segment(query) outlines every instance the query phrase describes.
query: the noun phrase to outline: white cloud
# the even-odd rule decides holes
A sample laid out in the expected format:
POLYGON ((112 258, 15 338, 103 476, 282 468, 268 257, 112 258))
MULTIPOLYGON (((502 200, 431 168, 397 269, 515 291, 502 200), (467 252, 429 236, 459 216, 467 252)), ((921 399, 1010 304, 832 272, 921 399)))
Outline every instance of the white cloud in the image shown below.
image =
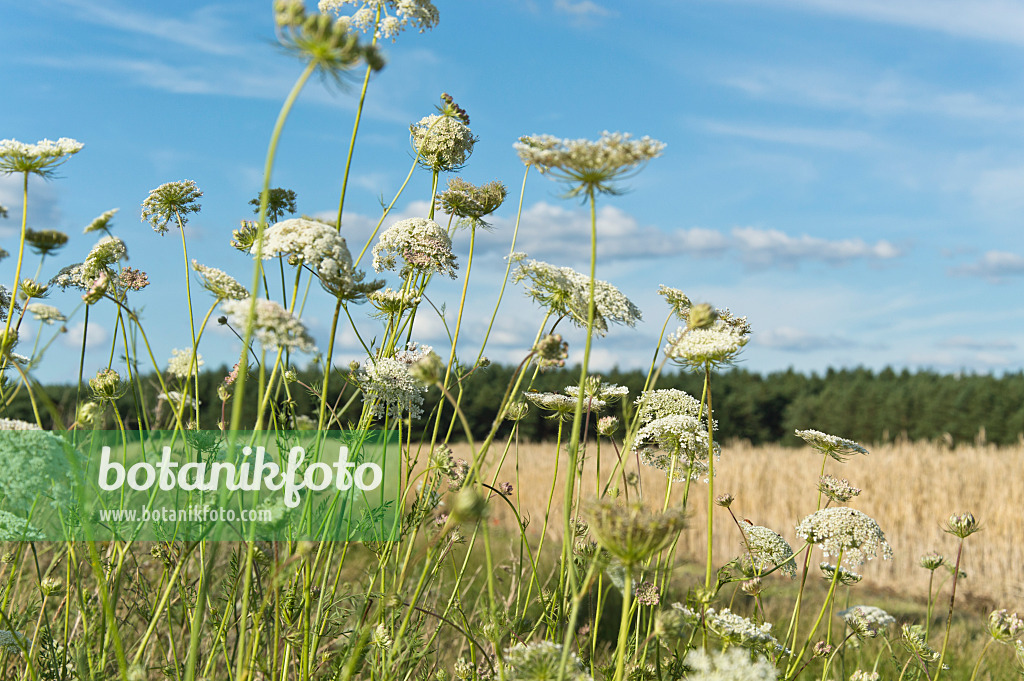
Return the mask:
POLYGON ((568 14, 581 19, 602 16, 609 16, 613 14, 610 10, 590 0, 555 0, 554 7, 557 11, 568 14))
POLYGON ((955 275, 978 276, 986 279, 993 283, 1001 283, 1008 276, 1024 275, 1024 257, 1014 253, 993 250, 985 253, 981 258, 969 264, 953 268, 949 271, 955 275))
POLYGON ((88 325, 88 331, 86 335, 85 330, 85 325, 82 321, 68 327, 67 333, 63 334, 60 342, 68 348, 81 349, 83 337, 85 337, 87 349, 92 349, 106 344, 109 339, 109 333, 106 328, 98 324, 90 322, 88 325))
POLYGON ((890 242, 881 240, 871 244, 859 239, 831 240, 805 235, 794 237, 778 230, 744 227, 732 229, 732 235, 736 246, 749 263, 761 265, 792 266, 803 260, 814 260, 831 263, 836 263, 855 259, 888 260, 901 256, 902 252, 890 242))

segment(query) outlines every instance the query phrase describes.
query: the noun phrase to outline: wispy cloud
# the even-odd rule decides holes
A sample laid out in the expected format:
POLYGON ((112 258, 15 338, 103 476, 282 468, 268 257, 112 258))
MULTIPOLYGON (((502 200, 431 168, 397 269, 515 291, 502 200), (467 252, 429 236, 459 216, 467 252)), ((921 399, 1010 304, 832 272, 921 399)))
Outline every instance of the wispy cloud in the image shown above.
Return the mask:
POLYGON ((1006 0, 974 0, 967 6, 960 0, 858 0, 854 2, 847 0, 750 0, 755 4, 785 7, 922 30, 939 32, 958 37, 1020 45, 1024 45, 1024 5, 1006 0))
POLYGON ((709 132, 721 135, 750 139, 764 142, 848 151, 856 151, 879 146, 879 141, 871 134, 857 130, 796 127, 784 127, 760 125, 743 125, 712 121, 703 121, 701 126, 709 132))
POLYGON ((614 14, 611 10, 590 0, 554 0, 554 7, 556 11, 567 14, 579 20, 589 20, 597 17, 610 16, 614 14))
POLYGON ((90 0, 52 0, 49 4, 61 7, 63 12, 70 12, 78 20, 178 45, 207 54, 220 55, 241 54, 247 47, 237 41, 231 29, 237 23, 228 16, 229 9, 211 5, 185 13, 180 5, 163 5, 174 15, 166 16, 140 11, 137 3, 121 3, 90 0))
POLYGON ((1006 277, 1024 275, 1024 256, 1009 252, 992 250, 985 253, 982 257, 971 263, 950 269, 950 274, 965 276, 975 276, 982 277, 994 283, 1002 283, 1006 277))
POLYGON ((827 335, 816 334, 805 330, 791 327, 777 327, 757 334, 752 342, 758 345, 778 350, 790 352, 810 352, 820 350, 852 347, 856 345, 853 341, 833 334, 827 335))
MULTIPOLYGON (((773 267, 791 269, 803 262, 820 262, 835 264, 856 260, 887 261, 904 255, 902 250, 884 239, 870 244, 860 239, 833 240, 807 235, 794 236, 779 230, 754 227, 738 227, 725 231, 700 227, 665 229, 652 225, 641 225, 631 214, 612 206, 605 206, 598 209, 598 260, 604 263, 666 258, 717 256, 736 256, 749 266, 758 268, 773 267)), ((579 266, 590 261, 590 219, 587 212, 541 201, 524 209, 520 222, 516 250, 559 265, 579 266)), ((508 250, 508 236, 514 228, 514 218, 503 216, 491 220, 496 230, 478 234, 478 253, 505 256, 508 250)), ((364 233, 368 235, 377 221, 366 216, 346 215, 345 230, 356 242, 364 233)), ((425 214, 428 206, 423 202, 414 202, 401 211, 390 214, 384 224, 385 228, 399 220, 425 214)), ((320 217, 334 220, 334 215, 323 212, 320 217)))
POLYGON ((1004 351, 1015 350, 1018 346, 1013 342, 1004 339, 982 340, 968 336, 956 335, 943 340, 936 344, 939 347, 977 351, 1004 351))

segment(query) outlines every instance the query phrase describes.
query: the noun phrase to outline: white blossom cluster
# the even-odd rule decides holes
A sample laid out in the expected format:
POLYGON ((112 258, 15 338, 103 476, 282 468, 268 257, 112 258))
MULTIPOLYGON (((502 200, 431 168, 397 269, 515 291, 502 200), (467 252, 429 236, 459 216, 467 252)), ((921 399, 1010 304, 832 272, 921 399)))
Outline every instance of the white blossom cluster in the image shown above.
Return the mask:
MULTIPOLYGON (((596 377, 593 376, 588 378, 584 385, 584 397, 611 402, 628 394, 628 388, 626 387, 601 381, 596 377)), ((575 385, 571 385, 564 388, 564 392, 568 395, 574 398, 578 398, 579 394, 579 386, 575 385)))
POLYGON ((568 664, 563 672, 562 665, 563 650, 561 645, 547 640, 526 644, 518 644, 505 650, 505 663, 510 666, 503 677, 508 681, 547 681, 560 678, 570 681, 588 681, 592 678, 586 673, 580 659, 573 653, 568 654, 568 664))
POLYGON ((165 183, 152 190, 142 204, 141 220, 148 222, 158 234, 162 235, 168 231, 167 224, 173 218, 177 218, 180 227, 187 223, 187 214, 192 213, 197 213, 201 210, 197 199, 202 197, 203 193, 194 180, 184 180, 165 183))
POLYGON ((88 225, 83 229, 83 234, 87 234, 96 231, 107 230, 110 222, 119 209, 116 208, 106 211, 96 218, 88 225))
MULTIPOLYGON (((264 260, 279 256, 286 256, 291 265, 303 264, 313 269, 322 280, 351 279, 353 267, 352 258, 346 243, 335 228, 321 222, 299 218, 292 218, 274 224, 265 231, 262 255, 264 260)), ((259 244, 253 244, 249 252, 254 255, 257 253, 259 244)))
POLYGON ((356 377, 364 394, 364 401, 372 401, 374 414, 379 417, 385 417, 389 413, 393 417, 405 412, 412 418, 419 418, 422 414, 423 397, 427 390, 427 385, 413 377, 410 368, 419 360, 429 356, 432 351, 432 346, 410 343, 407 349, 396 352, 394 356, 366 360, 362 368, 357 371, 356 377))
POLYGON ((27 311, 32 314, 35 320, 40 321, 46 324, 51 325, 56 322, 62 322, 66 321, 66 317, 56 307, 41 303, 29 303, 26 307, 27 311))
POLYGON ((991 612, 988 619, 987 629, 992 638, 1001 642, 1008 643, 1018 638, 1024 629, 1024 622, 1018 617, 1016 613, 1009 613, 1006 609, 1002 609, 991 612))
MULTIPOLYGON (((253 319, 253 328, 256 339, 267 349, 276 350, 280 348, 311 353, 316 351, 315 343, 302 323, 278 303, 262 298, 256 298, 255 315, 253 319)), ((238 300, 226 300, 221 302, 222 309, 241 333, 247 326, 252 297, 238 300)))
POLYGON ((51 173, 52 169, 66 161, 68 157, 77 153, 83 148, 83 144, 71 138, 61 138, 56 141, 44 139, 32 144, 23 143, 13 139, 0 140, 0 173, 9 174, 18 172, 35 173, 45 176, 51 173))
POLYGON ((702 416, 701 402, 684 391, 673 389, 658 389, 643 391, 636 401, 639 419, 644 422, 672 415, 687 415, 696 418, 702 416))
MULTIPOLYGON (((27 519, 4 510, 0 510, 0 541, 6 542, 21 541, 38 541, 46 539, 45 535, 29 523, 27 519)), ((2 634, 7 633, 0 629, 0 648, 12 649, 6 644, 9 640, 2 634)))
POLYGON ((437 114, 433 114, 423 118, 410 126, 411 142, 421 164, 430 169, 440 172, 451 172, 464 166, 472 152, 477 139, 467 124, 455 117, 437 114))
POLYGON ((669 336, 665 351, 668 358, 684 364, 699 366, 707 364, 717 365, 731 361, 749 341, 749 329, 745 333, 742 327, 730 323, 720 317, 711 326, 704 328, 682 328, 669 336))
MULTIPOLYGON (((524 392, 524 397, 542 410, 553 412, 552 417, 565 421, 573 420, 578 400, 578 397, 564 394, 544 392, 524 392)), ((607 404, 604 400, 594 398, 584 402, 585 409, 595 413, 604 410, 607 404)))
POLYGON ((549 174, 556 179, 578 185, 569 193, 576 194, 589 187, 597 192, 616 193, 614 181, 622 178, 648 161, 661 155, 665 144, 649 137, 634 139, 627 133, 604 131, 599 140, 575 139, 562 139, 547 134, 521 137, 514 147, 524 164, 536 167, 542 174, 549 174))
POLYGON ((19 632, 13 632, 9 630, 0 630, 0 649, 10 652, 22 652, 23 648, 28 649, 31 644, 27 636, 19 632))
POLYGON ((858 669, 854 671, 850 677, 850 681, 880 681, 880 674, 876 671, 867 671, 858 669))
POLYGON ((896 619, 884 610, 875 606, 865 605, 859 605, 839 611, 838 615, 843 618, 855 631, 868 631, 870 636, 877 635, 877 632, 895 623, 896 619))
POLYGON ((202 265, 193 259, 192 264, 193 268, 199 275, 203 287, 220 299, 240 300, 249 297, 249 290, 235 279, 220 269, 202 265))
POLYGON ((707 627, 720 637, 732 643, 765 652, 781 652, 786 650, 782 644, 770 633, 772 625, 766 622, 759 624, 738 614, 732 613, 730 609, 726 608, 717 613, 714 608, 709 608, 704 617, 707 627))
POLYGON ((681 290, 663 285, 659 285, 658 294, 665 298, 666 302, 669 304, 677 318, 683 321, 687 321, 692 304, 688 296, 681 290))
POLYGON ((748 549, 751 561, 756 571, 762 572, 768 569, 771 565, 780 566, 780 571, 794 578, 797 571, 791 545, 780 535, 769 528, 755 525, 743 519, 739 524, 745 538, 744 547, 748 549))
POLYGON ((430 0, 319 0, 318 10, 323 13, 334 12, 349 30, 357 30, 364 33, 373 31, 376 39, 394 39, 402 31, 409 27, 418 28, 421 33, 438 25, 439 14, 436 8, 430 0), (350 8, 359 8, 350 15, 341 14, 350 8))
POLYGON ((126 257, 127 253, 126 244, 120 239, 109 235, 102 238, 95 244, 86 257, 82 267, 81 275, 85 280, 90 281, 98 277, 105 272, 112 276, 111 266, 126 257))
MULTIPOLYGON (((678 414, 655 419, 643 425, 634 439, 633 451, 637 453, 643 463, 665 471, 675 481, 681 481, 689 478, 695 480, 707 475, 709 447, 707 428, 703 421, 687 414, 678 414)), ((714 442, 713 449, 716 458, 720 457, 720 446, 714 442)))
POLYGON ((851 440, 814 430, 796 430, 795 434, 806 442, 812 447, 836 460, 842 462, 852 454, 868 454, 868 450, 851 440))
POLYGON ((862 512, 848 507, 834 507, 819 510, 803 519, 796 527, 797 534, 810 543, 820 545, 826 556, 838 556, 842 551, 843 559, 851 565, 859 565, 880 554, 886 559, 892 559, 892 550, 877 522, 862 512))
POLYGON ((380 311, 383 315, 397 315, 419 304, 421 299, 414 292, 406 290, 394 290, 390 287, 370 293, 367 297, 371 304, 380 311))
POLYGON ((770 662, 761 656, 751 657, 750 653, 737 648, 707 652, 698 648, 690 653, 686 658, 685 663, 692 670, 685 678, 694 681, 776 681, 779 673, 770 662))
MULTIPOLYGON (((566 316, 579 327, 586 328, 588 322, 590 278, 567 267, 558 267, 536 260, 521 262, 514 276, 514 282, 528 280, 527 294, 554 314, 566 316)), ((613 285, 605 281, 595 279, 595 308, 594 331, 601 335, 607 334, 609 321, 619 323, 632 327, 643 317, 641 311, 613 285)))
POLYGON ((391 270, 395 269, 398 256, 403 259, 407 268, 416 270, 435 271, 454 278, 458 266, 453 253, 451 239, 440 225, 432 220, 421 218, 410 218, 396 223, 382 233, 373 249, 373 266, 376 271, 391 270))
POLYGON ((63 440, 49 431, 44 431, 19 421, 4 423, 5 427, 0 432, 0 449, 4 464, 0 469, 0 495, 4 500, 4 508, 18 513, 27 514, 38 504, 49 503, 58 506, 69 500, 70 488, 67 483, 68 463, 63 440))
POLYGON ((862 490, 853 486, 847 479, 839 479, 831 475, 825 475, 820 477, 818 487, 820 492, 833 501, 840 503, 844 503, 856 496, 860 494, 862 490))
POLYGON ((185 379, 198 373, 198 369, 204 365, 204 361, 199 353, 195 353, 195 361, 193 365, 193 353, 189 350, 182 350, 176 348, 172 350, 172 355, 168 363, 168 372, 173 376, 180 379, 185 379))

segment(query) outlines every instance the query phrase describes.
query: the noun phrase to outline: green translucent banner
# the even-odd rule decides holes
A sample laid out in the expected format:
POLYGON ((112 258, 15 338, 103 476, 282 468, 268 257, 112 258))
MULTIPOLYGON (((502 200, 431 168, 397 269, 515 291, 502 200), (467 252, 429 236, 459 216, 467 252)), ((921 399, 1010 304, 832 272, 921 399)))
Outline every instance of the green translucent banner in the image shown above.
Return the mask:
POLYGON ((191 540, 235 541, 244 540, 388 541, 396 536, 400 520, 399 445, 395 431, 151 431, 147 432, 6 430, 0 432, 0 541, 39 540, 191 540))

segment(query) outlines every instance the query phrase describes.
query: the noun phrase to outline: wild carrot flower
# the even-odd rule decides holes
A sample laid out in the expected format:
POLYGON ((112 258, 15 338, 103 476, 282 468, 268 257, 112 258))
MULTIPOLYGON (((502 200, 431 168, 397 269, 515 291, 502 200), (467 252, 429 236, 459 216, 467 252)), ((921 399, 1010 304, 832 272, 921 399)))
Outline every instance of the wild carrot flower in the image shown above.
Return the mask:
POLYGON ((248 289, 231 276, 219 269, 202 265, 193 259, 192 264, 193 268, 199 275, 203 287, 220 299, 240 300, 249 297, 248 289))
POLYGON ((582 664, 574 653, 569 653, 567 667, 562 671, 562 645, 548 641, 541 641, 533 643, 516 645, 505 650, 505 663, 511 668, 504 674, 507 681, 547 681, 560 678, 570 681, 590 681, 591 677, 585 672, 582 664))
POLYGON ((682 290, 662 285, 660 285, 658 291, 659 295, 663 296, 677 318, 684 322, 688 320, 690 310, 692 303, 686 294, 682 290))
MULTIPOLYGON (((292 190, 281 188, 273 188, 268 190, 266 214, 268 222, 275 223, 279 221, 285 214, 293 214, 297 211, 296 202, 296 193, 292 190)), ((253 212, 258 215, 262 201, 262 195, 258 195, 253 199, 249 201, 249 205, 254 206, 253 212)))
POLYGON ((880 554, 886 559, 892 559, 892 550, 876 521, 858 510, 845 507, 833 507, 817 511, 808 516, 797 525, 796 533, 812 544, 820 545, 826 556, 835 556, 842 552, 844 561, 849 561, 849 565, 859 565, 880 554))
POLYGON ((675 389, 644 390, 636 401, 639 419, 642 423, 668 416, 686 415, 696 418, 701 415, 702 410, 700 401, 683 391, 675 389))
POLYGON ((42 322, 48 325, 52 325, 56 322, 62 322, 66 321, 66 317, 60 312, 58 308, 42 303, 31 303, 26 306, 26 310, 33 315, 34 319, 42 322))
POLYGON ((432 220, 421 218, 412 218, 395 223, 382 233, 373 249, 373 266, 376 271, 393 270, 396 266, 396 258, 401 257, 406 264, 402 271, 403 277, 411 270, 438 272, 455 278, 458 266, 452 250, 451 240, 443 228, 432 220))
POLYGON ((685 527, 685 518, 682 512, 671 508, 665 512, 651 511, 638 504, 623 506, 608 500, 591 503, 589 526, 591 532, 602 547, 621 561, 628 569, 652 556, 670 544, 685 527))
POLYGON ((859 633, 866 629, 870 631, 868 635, 872 637, 882 630, 896 622, 895 618, 884 610, 875 606, 865 605, 860 605, 842 610, 837 613, 840 617, 844 618, 854 631, 859 633))
POLYGON ((96 231, 108 231, 110 223, 114 216, 120 209, 114 208, 103 213, 92 221, 92 222, 83 229, 83 234, 87 234, 96 231))
POLYGON ((407 349, 397 352, 394 357, 385 357, 366 360, 356 376, 364 395, 364 402, 372 401, 374 414, 380 418, 389 414, 392 418, 408 411, 410 418, 419 418, 422 414, 423 397, 427 389, 426 385, 412 376, 410 369, 415 362, 432 352, 432 347, 411 343, 407 349))
POLYGON ((844 503, 859 495, 862 490, 851 485, 848 480, 844 479, 840 480, 831 475, 826 475, 819 478, 818 490, 828 498, 835 502, 844 503))
POLYGON ((452 172, 463 167, 471 154, 477 140, 468 125, 455 116, 433 114, 423 118, 410 126, 411 143, 422 166, 436 172, 452 172))
MULTIPOLYGON (((274 350, 281 348, 311 353, 316 351, 315 343, 302 323, 278 303, 257 297, 253 325, 255 336, 264 347, 274 350)), ((221 307, 235 326, 241 329, 246 329, 251 302, 251 297, 237 300, 226 300, 221 302, 221 307)))
MULTIPOLYGON (((321 276, 338 268, 343 261, 347 260, 351 269, 351 257, 345 241, 338 233, 336 229, 322 222, 298 218, 294 218, 278 222, 265 230, 262 257, 266 260, 279 256, 286 256, 290 265, 305 265, 321 276)), ((254 244, 250 249, 251 254, 257 255, 258 245, 254 244)))
POLYGON ((94 378, 90 379, 89 384, 95 398, 99 400, 106 400, 113 401, 120 397, 127 391, 128 385, 124 382, 116 371, 112 369, 100 369, 94 378))
POLYGON ((568 356, 568 344, 560 334, 548 334, 539 339, 533 348, 534 360, 538 366, 542 371, 549 368, 564 366, 566 360, 568 356))
POLYGON ((1010 643, 1018 638, 1024 629, 1024 622, 1014 613, 1010 614, 1006 609, 992 611, 988 618, 987 629, 991 637, 995 640, 1002 643, 1010 643))
POLYGON ((609 437, 614 433, 618 426, 619 422, 618 418, 611 416, 603 416, 598 421, 598 434, 609 437))
POLYGON ((447 214, 480 222, 499 208, 507 196, 507 189, 500 181, 493 181, 483 185, 476 186, 461 178, 457 177, 449 180, 447 189, 439 194, 435 202, 437 207, 441 209, 447 214))
POLYGON ((357 30, 365 33, 374 29, 374 37, 394 40, 398 33, 409 27, 417 28, 421 33, 437 25, 439 18, 438 11, 430 0, 320 0, 317 7, 322 13, 334 12, 338 14, 348 10, 348 6, 359 9, 349 16, 341 15, 338 20, 348 23, 349 30, 357 30), (378 11, 381 17, 377 22, 378 11))
POLYGON ((755 570, 760 573, 768 569, 771 565, 778 566, 783 573, 792 577, 796 577, 796 567, 793 557, 793 551, 790 545, 781 535, 766 527, 754 525, 748 521, 744 520, 739 523, 745 539, 744 548, 748 550, 748 556, 755 570))
POLYGON ((116 237, 108 235, 100 239, 92 248, 84 261, 82 271, 82 277, 87 280, 92 280, 104 273, 113 275, 112 265, 127 257, 127 250, 124 241, 116 237))
POLYGON ((927 639, 925 627, 918 625, 911 625, 904 623, 901 628, 901 642, 903 647, 926 662, 934 661, 940 659, 940 653, 929 646, 927 639))
POLYGON ((845 461, 851 454, 869 454, 866 449, 854 441, 836 436, 823 433, 816 430, 796 430, 796 435, 804 440, 815 449, 839 462, 845 461))
POLYGON ((309 62, 323 74, 340 83, 343 75, 362 61, 375 72, 384 67, 384 61, 375 45, 364 45, 360 43, 359 36, 350 31, 351 23, 346 19, 334 20, 325 14, 307 15, 304 0, 276 0, 274 5, 275 15, 279 43, 287 50, 292 52, 301 59, 309 62))
MULTIPOLYGON (((709 472, 707 461, 709 450, 708 434, 706 424, 692 416, 683 414, 667 416, 650 421, 639 430, 634 440, 633 451, 637 453, 643 463, 665 471, 677 482, 688 478, 697 479, 709 472)), ((715 442, 713 446, 715 457, 720 456, 720 447, 715 442)))
POLYGON ((858 669, 853 672, 850 678, 850 681, 880 681, 880 674, 876 671, 867 671, 858 669))
POLYGON ((195 375, 198 371, 205 363, 200 354, 187 350, 173 349, 171 358, 168 363, 168 372, 176 378, 185 379, 191 375, 195 375))
POLYGON ((651 606, 657 606, 660 602, 660 591, 655 583, 649 581, 645 581, 637 584, 634 590, 634 595, 637 601, 640 605, 651 606))
POLYGON ((34 144, 27 144, 11 139, 0 140, 0 173, 6 174, 21 173, 31 173, 47 179, 53 176, 57 167, 67 161, 69 157, 79 152, 84 146, 77 141, 69 138, 61 138, 55 142, 48 139, 41 140, 34 144))
MULTIPOLYGON (((567 317, 580 328, 586 328, 588 323, 590 278, 567 267, 557 267, 541 261, 532 260, 520 263, 514 277, 515 282, 528 281, 526 294, 554 314, 567 317)), ((633 327, 642 317, 641 311, 613 285, 605 281, 595 280, 595 306, 594 331, 603 336, 607 333, 609 321, 633 327)))
POLYGON ((199 212, 201 207, 197 200, 204 195, 193 180, 185 180, 166 183, 152 190, 147 198, 143 201, 141 219, 149 222, 155 231, 162 235, 168 231, 167 224, 170 220, 177 218, 182 226, 187 223, 186 215, 199 212))
POLYGON ((148 275, 142 271, 129 266, 121 268, 118 278, 120 288, 126 291, 139 291, 149 285, 148 275))
MULTIPOLYGON (((550 417, 564 421, 571 421, 574 417, 578 398, 563 394, 543 392, 524 392, 523 396, 542 410, 552 412, 550 417)), ((589 411, 598 412, 606 408, 606 402, 598 399, 592 399, 586 405, 589 411)))
POLYGON ((569 196, 575 196, 586 191, 611 194, 621 193, 616 186, 617 182, 635 173, 648 161, 661 155, 665 144, 647 137, 635 140, 628 134, 604 131, 598 141, 582 139, 562 139, 549 135, 522 136, 514 146, 521 160, 528 166, 535 166, 542 173, 569 184, 569 196))
POLYGON ((14 512, 26 515, 44 499, 56 506, 66 503, 70 489, 67 484, 68 461, 64 449, 64 441, 52 432, 36 429, 1 429, 0 434, 0 454, 4 463, 0 470, 0 495, 4 500, 4 507, 14 512))
POLYGON ((784 646, 770 633, 772 625, 767 623, 758 624, 749 619, 737 614, 726 608, 717 613, 714 608, 708 608, 702 619, 707 627, 721 638, 729 643, 766 653, 771 652, 780 652, 785 650, 784 646))
POLYGON ((69 239, 68 235, 57 230, 40 230, 26 229, 25 242, 37 255, 44 256, 49 255, 66 245, 69 239))
POLYGON ((369 302, 385 317, 402 314, 406 310, 411 309, 420 303, 421 299, 413 291, 403 290, 395 291, 389 287, 382 290, 375 291, 367 295, 369 302))
MULTIPOLYGON (((601 400, 605 402, 611 403, 628 394, 628 388, 624 386, 608 383, 601 380, 600 376, 589 376, 584 383, 584 398, 601 400)), ((575 385, 570 385, 563 389, 566 394, 574 398, 578 398, 579 392, 579 386, 575 385)))
POLYGON ((975 518, 972 513, 968 513, 955 514, 951 515, 945 526, 944 531, 962 539, 981 530, 981 526, 975 518))
POLYGON ((934 571, 940 567, 945 563, 945 557, 934 551, 922 555, 919 561, 920 566, 930 571, 934 571))
POLYGON ((665 351, 668 358, 684 365, 701 367, 706 364, 719 365, 731 362, 749 340, 749 330, 720 318, 709 326, 702 328, 682 328, 669 336, 665 351))
POLYGON ((730 648, 725 650, 708 652, 701 649, 694 650, 686 658, 685 663, 692 671, 685 677, 694 681, 775 681, 779 674, 769 661, 759 655, 753 659, 749 653, 737 648, 730 648))
POLYGON ((839 584, 849 586, 860 582, 864 577, 860 574, 856 573, 841 566, 837 566, 826 562, 821 562, 818 567, 822 572, 825 580, 829 582, 836 578, 839 584), (838 577, 835 576, 838 572, 838 577))
MULTIPOLYGON (((45 535, 30 524, 28 520, 5 510, 0 510, 0 542, 41 541, 46 539, 45 535)), ((0 649, 13 650, 17 645, 11 638, 11 632, 0 630, 0 649)))
POLYGON ((55 276, 50 279, 49 284, 59 286, 61 290, 65 290, 70 287, 81 290, 86 290, 89 286, 89 282, 84 279, 84 263, 78 263, 63 267, 55 276))

